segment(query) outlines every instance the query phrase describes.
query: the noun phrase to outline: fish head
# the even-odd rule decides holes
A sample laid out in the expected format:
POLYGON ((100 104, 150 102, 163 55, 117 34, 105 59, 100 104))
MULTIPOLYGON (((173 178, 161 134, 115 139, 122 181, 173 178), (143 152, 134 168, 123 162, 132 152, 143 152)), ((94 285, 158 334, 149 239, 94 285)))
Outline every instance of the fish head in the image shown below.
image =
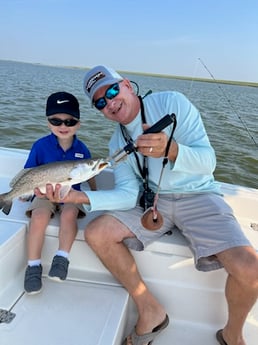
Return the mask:
POLYGON ((94 176, 98 174, 103 170, 106 169, 106 168, 111 166, 111 163, 106 159, 99 158, 101 159, 92 160, 93 164, 92 167, 92 171, 94 174, 94 176))
POLYGON ((71 170, 70 174, 70 178, 75 181, 81 182, 86 181, 95 176, 99 174, 101 171, 110 166, 110 163, 105 159, 100 158, 102 159, 90 160, 85 161, 87 162, 81 162, 79 161, 77 165, 71 170))

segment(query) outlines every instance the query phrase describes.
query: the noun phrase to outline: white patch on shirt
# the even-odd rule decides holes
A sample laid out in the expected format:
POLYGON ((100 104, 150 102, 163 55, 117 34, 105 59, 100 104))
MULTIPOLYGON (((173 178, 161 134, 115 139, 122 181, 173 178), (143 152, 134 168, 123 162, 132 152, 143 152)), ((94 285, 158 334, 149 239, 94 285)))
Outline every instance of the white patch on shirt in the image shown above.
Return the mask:
POLYGON ((75 157, 78 158, 84 158, 84 155, 81 153, 75 153, 75 157))

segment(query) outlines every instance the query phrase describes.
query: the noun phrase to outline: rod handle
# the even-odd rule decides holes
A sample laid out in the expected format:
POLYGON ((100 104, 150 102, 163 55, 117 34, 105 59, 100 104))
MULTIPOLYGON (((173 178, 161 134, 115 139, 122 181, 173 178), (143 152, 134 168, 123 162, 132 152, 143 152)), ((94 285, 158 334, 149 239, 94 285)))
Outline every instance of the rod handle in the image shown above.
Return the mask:
POLYGON ((166 115, 153 125, 144 131, 143 134, 154 133, 158 133, 162 131, 162 130, 168 126, 173 122, 174 122, 175 118, 175 114, 173 112, 170 116, 169 114, 166 115))

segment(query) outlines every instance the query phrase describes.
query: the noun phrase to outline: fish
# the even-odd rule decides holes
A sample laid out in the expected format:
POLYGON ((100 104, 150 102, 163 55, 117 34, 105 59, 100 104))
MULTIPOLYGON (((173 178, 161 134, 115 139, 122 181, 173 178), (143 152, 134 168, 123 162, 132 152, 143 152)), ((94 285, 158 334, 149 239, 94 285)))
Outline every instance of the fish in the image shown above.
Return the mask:
POLYGON ((46 188, 46 184, 52 184, 55 188, 56 184, 61 184, 60 195, 60 200, 64 199, 73 185, 86 181, 98 174, 111 164, 105 159, 99 158, 101 159, 85 159, 56 162, 47 163, 36 167, 23 169, 12 179, 9 185, 11 189, 10 191, 2 194, 0 194, 0 210, 7 215, 10 213, 14 198, 20 198, 23 200, 27 200, 34 195, 34 190, 37 186, 44 195, 46 188))

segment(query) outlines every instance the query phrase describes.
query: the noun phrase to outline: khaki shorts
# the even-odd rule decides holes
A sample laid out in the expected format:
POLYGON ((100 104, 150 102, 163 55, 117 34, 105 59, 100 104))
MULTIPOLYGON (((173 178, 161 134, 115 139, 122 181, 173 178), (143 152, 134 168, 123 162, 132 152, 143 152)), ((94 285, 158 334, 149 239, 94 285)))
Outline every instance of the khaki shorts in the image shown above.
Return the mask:
POLYGON ((222 267, 215 255, 227 249, 240 246, 250 246, 250 242, 246 238, 233 214, 233 211, 220 195, 209 193, 201 194, 164 194, 159 196, 157 208, 163 217, 163 225, 159 230, 151 231, 144 228, 141 223, 141 218, 143 214, 143 210, 140 206, 136 206, 133 210, 108 212, 128 227, 131 232, 135 234, 136 238, 128 238, 123 241, 129 249, 142 250, 149 244, 175 228, 179 229, 186 239, 194 256, 196 268, 202 271, 208 271, 217 269, 222 267))
MULTIPOLYGON (((53 218, 55 213, 61 213, 63 208, 64 208, 64 205, 68 205, 70 204, 58 203, 54 203, 45 198, 39 198, 35 197, 26 211, 26 215, 31 218, 31 215, 32 211, 38 208, 48 208, 51 213, 51 218, 53 218)), ((86 216, 86 212, 82 204, 71 204, 79 210, 77 219, 78 218, 82 218, 86 216)))

